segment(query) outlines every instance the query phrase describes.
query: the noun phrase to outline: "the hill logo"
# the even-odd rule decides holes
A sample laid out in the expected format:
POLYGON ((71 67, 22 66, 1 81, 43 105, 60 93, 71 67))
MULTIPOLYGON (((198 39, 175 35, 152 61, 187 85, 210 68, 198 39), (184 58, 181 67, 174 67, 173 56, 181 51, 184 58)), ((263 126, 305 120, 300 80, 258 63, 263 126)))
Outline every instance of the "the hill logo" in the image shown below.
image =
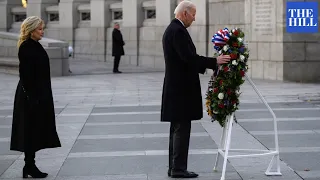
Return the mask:
POLYGON ((289 33, 315 33, 319 32, 318 27, 318 2, 287 2, 286 5, 286 31, 289 33))

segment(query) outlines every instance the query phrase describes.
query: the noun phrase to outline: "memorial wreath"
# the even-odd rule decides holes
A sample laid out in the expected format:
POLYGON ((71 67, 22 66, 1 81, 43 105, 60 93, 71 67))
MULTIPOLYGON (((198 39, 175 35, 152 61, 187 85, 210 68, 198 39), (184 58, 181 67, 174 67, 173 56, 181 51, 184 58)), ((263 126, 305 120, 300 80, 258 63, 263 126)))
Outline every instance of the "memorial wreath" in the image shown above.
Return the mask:
POLYGON ((223 64, 218 67, 214 75, 212 75, 208 84, 208 89, 206 95, 206 104, 208 115, 211 117, 212 121, 219 121, 220 126, 224 127, 227 117, 229 116, 238 109, 240 92, 240 86, 245 82, 244 77, 248 69, 247 63, 249 56, 249 51, 244 42, 245 33, 239 28, 233 28, 230 33, 227 27, 224 29, 219 31, 213 36, 212 41, 214 45, 214 49, 216 50, 215 56, 218 56, 222 54, 226 55, 230 55, 231 59, 229 63, 223 64))

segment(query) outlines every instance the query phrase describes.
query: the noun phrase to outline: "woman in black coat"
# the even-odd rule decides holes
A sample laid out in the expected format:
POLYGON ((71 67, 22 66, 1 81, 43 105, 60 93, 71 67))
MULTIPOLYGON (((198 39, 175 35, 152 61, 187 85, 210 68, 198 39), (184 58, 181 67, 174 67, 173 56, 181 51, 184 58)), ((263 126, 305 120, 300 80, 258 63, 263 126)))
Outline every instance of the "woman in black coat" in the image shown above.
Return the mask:
POLYGON ((23 169, 23 176, 25 179, 29 175, 35 178, 45 178, 48 174, 40 171, 35 164, 35 153, 39 150, 49 148, 62 147, 56 130, 54 105, 51 84, 49 58, 45 50, 39 42, 43 35, 43 21, 38 17, 32 16, 25 19, 21 26, 20 38, 18 44, 19 51, 18 54, 20 64, 19 65, 19 73, 20 79, 16 91, 14 103, 13 121, 12 125, 11 144, 10 150, 24 152, 25 158, 25 165, 23 169))

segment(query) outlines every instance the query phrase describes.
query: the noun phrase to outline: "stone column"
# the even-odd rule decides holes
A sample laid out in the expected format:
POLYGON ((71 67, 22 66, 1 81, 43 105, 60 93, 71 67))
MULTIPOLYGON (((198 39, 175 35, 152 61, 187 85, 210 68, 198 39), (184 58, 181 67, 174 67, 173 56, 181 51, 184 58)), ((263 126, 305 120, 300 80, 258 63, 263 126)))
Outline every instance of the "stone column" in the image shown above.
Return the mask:
POLYGON ((78 23, 80 19, 80 14, 79 16, 77 8, 79 4, 91 2, 88 0, 60 0, 59 7, 59 15, 60 35, 60 39, 69 42, 70 45, 74 47, 74 30, 77 26, 78 23))
MULTIPOLYGON (((195 5, 197 10, 196 19, 193 23, 190 28, 188 28, 190 34, 195 44, 197 49, 197 53, 200 55, 206 56, 208 53, 208 42, 212 39, 208 36, 210 35, 210 37, 212 33, 208 33, 208 1, 206 0, 198 1, 200 0, 192 0, 192 1, 195 5)), ((209 54, 210 57, 213 54, 209 54)))
MULTIPOLYGON (((163 33, 174 17, 174 10, 177 4, 176 0, 156 0, 156 17, 155 38, 155 50, 154 67, 158 69, 164 69, 165 67, 163 52, 162 41, 163 33)), ((149 33, 152 34, 154 33, 149 33)))
POLYGON ((156 22, 157 26, 163 26, 161 27, 168 26, 168 25, 174 17, 174 10, 176 6, 176 0, 156 0, 156 22))
POLYGON ((111 21, 112 15, 111 17, 110 13, 107 13, 109 9, 109 5, 118 1, 112 0, 91 0, 90 5, 91 3, 91 27, 108 27, 111 21))
POLYGON ((111 13, 109 13, 109 5, 113 3, 118 1, 112 0, 91 0, 90 5, 91 3, 91 27, 92 35, 96 35, 96 37, 90 39, 94 39, 95 42, 91 42, 91 44, 95 44, 92 54, 99 56, 96 59, 106 61, 106 53, 107 39, 107 35, 106 33, 112 19, 111 13))
POLYGON ((28 0, 27 11, 27 16, 37 16, 44 20, 45 22, 46 24, 48 20, 48 16, 46 12, 46 7, 59 4, 58 3, 58 0, 28 0))
POLYGON ((125 53, 126 55, 124 60, 134 65, 139 65, 139 60, 138 62, 139 54, 139 30, 142 25, 142 23, 144 19, 144 12, 142 6, 142 2, 145 0, 124 0, 122 1, 123 9, 123 22, 121 30, 124 37, 124 40, 126 44, 124 48, 125 48, 125 53))
POLYGON ((22 6, 21 0, 1 0, 0 3, 0 31, 8 31, 10 29, 13 22, 13 17, 11 13, 11 8, 14 7, 19 6, 23 7, 22 6))

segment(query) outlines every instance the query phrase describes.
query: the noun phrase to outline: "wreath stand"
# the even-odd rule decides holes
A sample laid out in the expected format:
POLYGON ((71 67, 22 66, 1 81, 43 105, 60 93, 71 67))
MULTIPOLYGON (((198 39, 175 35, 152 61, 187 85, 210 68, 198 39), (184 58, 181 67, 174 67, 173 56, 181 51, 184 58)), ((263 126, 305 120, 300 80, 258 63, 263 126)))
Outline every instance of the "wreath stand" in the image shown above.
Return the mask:
POLYGON ((280 167, 279 149, 278 142, 278 137, 277 122, 275 114, 252 81, 251 78, 246 75, 245 76, 247 80, 248 80, 255 91, 266 106, 271 114, 272 114, 273 118, 275 145, 275 151, 268 150, 264 150, 242 149, 230 149, 231 137, 232 132, 232 128, 234 121, 234 113, 233 113, 229 116, 227 116, 227 120, 223 129, 222 136, 221 134, 220 144, 218 148, 218 152, 213 170, 216 171, 216 168, 218 164, 220 154, 224 159, 222 171, 222 175, 220 180, 225 180, 226 167, 228 158, 234 158, 249 157, 258 156, 269 155, 273 155, 268 167, 265 173, 265 175, 270 176, 281 176, 280 167), (259 153, 254 154, 238 155, 234 155, 230 156, 228 151, 239 151, 243 152, 247 151, 256 152, 261 152, 259 153), (272 173, 271 169, 274 164, 275 162, 276 164, 277 170, 273 172, 272 173))

